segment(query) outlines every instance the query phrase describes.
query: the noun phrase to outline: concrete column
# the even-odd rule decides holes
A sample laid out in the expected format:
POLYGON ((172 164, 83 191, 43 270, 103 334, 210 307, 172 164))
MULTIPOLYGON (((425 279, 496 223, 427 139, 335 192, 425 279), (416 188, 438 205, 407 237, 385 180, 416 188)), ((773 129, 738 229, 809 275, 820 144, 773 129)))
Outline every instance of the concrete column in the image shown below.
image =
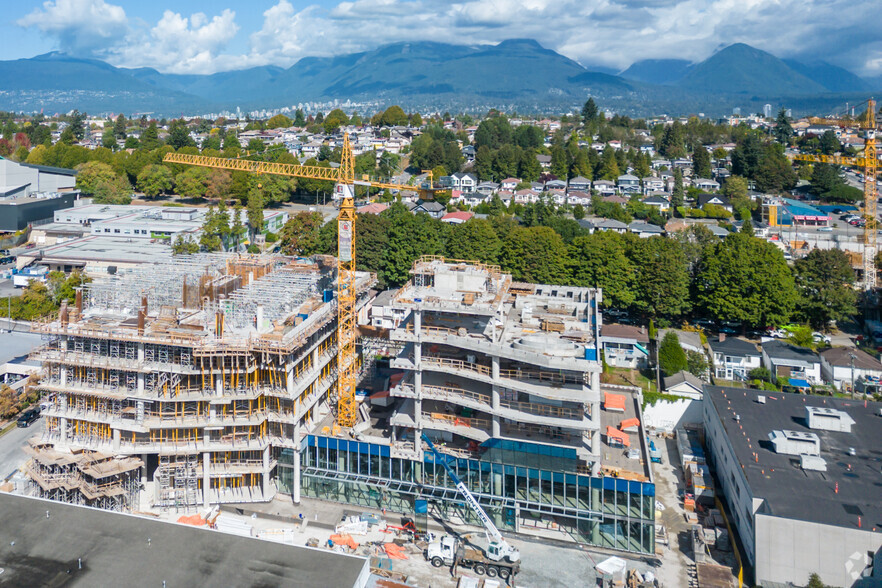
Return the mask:
POLYGON ((61 386, 65 386, 67 383, 67 367, 63 365, 60 368, 60 378, 61 386))
POLYGON ((263 451, 263 462, 262 467, 263 471, 262 480, 262 493, 265 501, 269 493, 270 471, 270 448, 268 445, 263 451))
POLYGON ((297 447, 294 452, 293 457, 293 469, 292 492, 292 497, 294 504, 300 504, 301 498, 301 464, 300 441, 300 425, 299 423, 295 426, 294 435, 294 440, 297 447))
POLYGON ((213 404, 209 404, 209 420, 215 420, 217 417, 217 406, 213 404))
POLYGON ((145 374, 141 373, 137 373, 137 391, 139 395, 143 395, 145 391, 145 374))
POLYGON ((137 358, 139 362, 143 362, 145 357, 145 350, 144 343, 137 343, 137 358))
POLYGON ((210 503, 210 456, 209 452, 203 452, 203 478, 202 482, 203 490, 203 506, 208 507, 210 503))
POLYGON ((215 375, 215 388, 216 396, 220 397, 223 396, 223 380, 220 374, 215 375))
POLYGON ((418 339, 420 334, 421 328, 421 318, 422 310, 414 310, 413 314, 414 334, 418 339))
POLYGON ((491 371, 492 379, 495 381, 499 379, 500 369, 500 360, 498 356, 491 356, 491 371))
POLYGON ((141 469, 141 482, 142 486, 146 486, 148 478, 147 463, 148 465, 148 455, 142 453, 141 458, 144 464, 141 469))
POLYGON ((414 372, 414 388, 416 396, 414 403, 414 413, 413 417, 417 427, 421 427, 422 393, 422 372, 418 370, 414 372))
POLYGON ((113 447, 114 451, 119 451, 121 442, 121 433, 119 429, 113 429, 113 447))
POLYGON ((145 409, 145 403, 142 401, 137 401, 136 412, 137 420, 138 424, 143 424, 144 419, 146 410, 145 409))
POLYGON ((294 367, 293 363, 286 365, 286 388, 289 395, 293 394, 294 390, 294 367))
POLYGON ((60 433, 61 442, 64 443, 67 441, 68 435, 68 419, 63 417, 59 419, 60 433))

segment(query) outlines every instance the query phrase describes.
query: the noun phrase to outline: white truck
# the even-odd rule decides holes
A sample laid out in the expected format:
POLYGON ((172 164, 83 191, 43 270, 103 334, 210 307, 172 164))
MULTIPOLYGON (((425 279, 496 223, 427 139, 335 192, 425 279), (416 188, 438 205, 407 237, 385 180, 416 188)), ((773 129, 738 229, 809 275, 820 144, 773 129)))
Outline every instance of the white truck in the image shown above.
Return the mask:
POLYGON ((470 507, 482 522, 488 542, 488 547, 483 552, 465 545, 454 537, 444 536, 428 545, 424 553, 425 558, 435 567, 446 565, 451 566, 454 575, 458 566, 470 569, 477 575, 486 575, 507 580, 519 572, 520 551, 508 543, 468 489, 448 464, 448 457, 438 451, 430 439, 423 433, 422 438, 434 454, 436 463, 440 462, 470 507))

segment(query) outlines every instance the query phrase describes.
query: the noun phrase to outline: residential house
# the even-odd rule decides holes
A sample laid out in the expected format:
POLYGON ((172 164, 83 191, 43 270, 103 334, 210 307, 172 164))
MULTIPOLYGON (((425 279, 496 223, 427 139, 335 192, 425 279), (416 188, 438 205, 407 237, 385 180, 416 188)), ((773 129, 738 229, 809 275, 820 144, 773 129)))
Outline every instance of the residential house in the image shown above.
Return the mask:
POLYGON ((565 190, 567 187, 567 183, 564 181, 559 179, 555 179, 549 181, 545 183, 545 189, 549 191, 554 190, 565 190))
POLYGON ((451 175, 451 188, 460 190, 465 193, 475 192, 478 183, 478 179, 474 174, 458 172, 451 175))
POLYGON ((664 229, 656 225, 639 220, 635 220, 628 225, 629 231, 637 235, 641 238, 648 238, 654 236, 659 236, 664 234, 664 229))
POLYGON ((762 343, 762 356, 763 364, 770 372, 774 381, 782 380, 786 384, 797 387, 805 388, 812 384, 822 383, 821 362, 820 357, 810 349, 796 346, 781 340, 773 339, 762 343))
POLYGON ((650 176, 646 176, 642 181, 644 194, 648 194, 652 192, 663 191, 665 190, 665 181, 660 177, 650 176))
POLYGON ((628 174, 618 176, 616 184, 619 190, 624 193, 632 193, 640 191, 640 179, 634 175, 628 174))
POLYGON ((533 190, 525 189, 515 191, 514 196, 514 202, 518 204, 522 204, 533 203, 537 202, 539 198, 539 194, 533 190))
POLYGON ((577 219, 576 221, 582 229, 586 230, 589 234, 593 234, 596 230, 595 221, 587 220, 589 219, 577 219))
POLYGON ((452 224, 461 224, 471 219, 474 215, 474 213, 469 211, 456 211, 445 214, 440 220, 447 223, 452 224))
POLYGON ((734 337, 730 338, 721 333, 719 338, 709 340, 708 344, 711 350, 713 361, 714 377, 732 381, 741 381, 746 380, 750 371, 762 366, 762 355, 755 345, 743 339, 734 337))
POLYGON ((505 190, 514 191, 521 182, 521 180, 517 178, 505 178, 499 182, 500 189, 505 190))
POLYGON ((549 192, 549 196, 554 204, 557 206, 561 206, 565 204, 567 199, 567 195, 565 191, 556 189, 549 192))
POLYGON ((598 180, 593 182, 593 189, 599 193, 602 196, 612 195, 617 193, 617 191, 615 183, 609 180, 598 180))
POLYGON ((860 384, 868 380, 877 385, 882 375, 882 363, 877 359, 859 348, 851 347, 828 348, 820 353, 822 374, 825 380, 831 382, 837 388, 844 391, 852 388, 853 382, 859 390, 865 387, 860 384))
POLYGON ((663 379, 665 394, 678 396, 697 400, 701 400, 703 396, 703 388, 704 382, 699 378, 687 371, 681 371, 673 375, 663 379))
POLYGON ((397 327, 406 317, 407 311, 401 308, 393 308, 392 303, 397 292, 396 288, 380 292, 370 303, 370 326, 382 329, 392 329, 397 327))
POLYGON ((475 162, 476 154, 476 150, 474 146, 470 145, 467 145, 462 148, 461 152, 467 163, 475 162))
POLYGON ((358 208, 356 213, 363 214, 379 214, 390 207, 386 204, 375 202, 358 208))
POLYGON ((648 366, 649 347, 649 337, 644 328, 635 326, 616 324, 603 324, 601 329, 601 340, 606 363, 611 366, 624 368, 641 369, 648 366))
POLYGON ((481 182, 477 185, 476 191, 481 194, 487 196, 491 195, 498 190, 499 184, 489 181, 485 181, 481 182))
POLYGON ((620 221, 612 219, 601 218, 591 221, 597 231, 611 231, 623 234, 628 231, 628 225, 620 221))
POLYGON ((668 199, 661 195, 655 194, 645 197, 643 203, 648 206, 656 207, 661 213, 668 213, 671 209, 671 205, 668 199))
POLYGON ((616 195, 612 195, 608 196, 603 196, 602 201, 606 203, 617 204, 623 208, 630 202, 630 198, 624 196, 616 195))
POLYGON ((569 191, 567 195, 567 203, 573 206, 577 205, 588 206, 591 204, 591 197, 590 193, 586 192, 578 191, 569 191))
POLYGON ((660 170, 663 168, 668 169, 668 170, 672 168, 672 162, 667 159, 654 159, 651 164, 651 167, 655 170, 660 170))
POLYGON ((570 179, 568 183, 568 191, 577 191, 586 192, 590 191, 591 185, 590 180, 581 176, 577 176, 570 179))
POLYGON ((446 207, 438 202, 434 201, 419 201, 411 211, 413 214, 421 213, 425 213, 436 219, 441 219, 446 213, 446 207))
POLYGON ((477 206, 484 202, 489 202, 489 197, 483 195, 477 192, 470 192, 472 193, 463 194, 460 201, 465 204, 471 207, 477 206))
POLYGON ((704 226, 715 236, 719 238, 723 239, 730 234, 729 230, 716 224, 705 224, 704 226))
POLYGON ((551 164, 551 156, 542 154, 536 154, 536 158, 540 165, 544 169, 548 169, 551 164))
POLYGON ((712 179, 702 178, 694 178, 691 183, 695 187, 701 190, 710 191, 718 191, 720 188, 720 183, 712 179))
POLYGON ((721 207, 725 209, 729 212, 733 212, 733 208, 727 196, 719 194, 711 194, 703 193, 698 195, 698 202, 697 200, 698 207, 702 207, 708 204, 713 204, 721 207))
POLYGON ((684 351, 690 351, 704 354, 704 346, 701 339, 701 335, 697 332, 678 329, 659 329, 658 336, 660 341, 666 335, 668 331, 673 331, 677 336, 681 347, 684 351))

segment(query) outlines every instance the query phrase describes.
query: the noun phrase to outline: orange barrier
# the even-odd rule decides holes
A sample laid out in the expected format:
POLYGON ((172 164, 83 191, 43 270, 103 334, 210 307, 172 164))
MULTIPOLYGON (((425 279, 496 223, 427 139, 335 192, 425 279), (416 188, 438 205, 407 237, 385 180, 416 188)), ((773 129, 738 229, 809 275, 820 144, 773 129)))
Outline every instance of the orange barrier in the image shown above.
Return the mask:
POLYGON ((195 514, 196 515, 185 515, 178 518, 176 522, 180 523, 197 526, 203 526, 207 524, 205 520, 199 515, 195 514))
POLYGON ((392 559, 399 559, 403 560, 409 558, 404 552, 403 546, 398 545, 394 543, 384 543, 384 549, 388 557, 392 559))
POLYGON ((348 534, 335 534, 330 536, 330 540, 336 545, 346 545, 354 550, 358 548, 359 544, 348 534))

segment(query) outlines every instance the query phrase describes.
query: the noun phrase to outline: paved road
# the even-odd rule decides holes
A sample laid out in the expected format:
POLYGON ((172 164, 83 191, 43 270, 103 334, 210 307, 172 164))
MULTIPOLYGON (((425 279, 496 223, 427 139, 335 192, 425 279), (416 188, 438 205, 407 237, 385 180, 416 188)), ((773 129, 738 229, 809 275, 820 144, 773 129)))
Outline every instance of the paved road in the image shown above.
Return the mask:
POLYGON ((38 436, 42 434, 44 425, 43 423, 44 419, 40 418, 29 427, 25 428, 16 427, 8 433, 0 437, 0 480, 4 480, 12 474, 26 461, 27 457, 23 450, 24 445, 29 438, 33 436, 38 436))

